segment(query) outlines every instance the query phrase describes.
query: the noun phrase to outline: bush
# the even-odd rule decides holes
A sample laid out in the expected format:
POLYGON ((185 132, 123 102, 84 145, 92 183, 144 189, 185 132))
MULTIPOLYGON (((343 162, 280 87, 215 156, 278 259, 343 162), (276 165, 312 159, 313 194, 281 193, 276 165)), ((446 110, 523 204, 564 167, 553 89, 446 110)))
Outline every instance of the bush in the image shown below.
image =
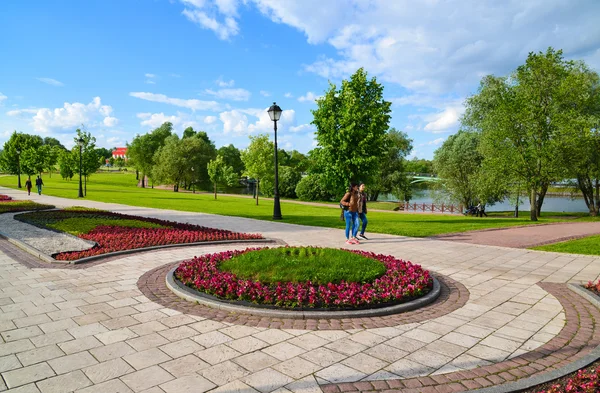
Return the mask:
POLYGON ((298 184, 295 191, 299 199, 305 201, 329 201, 335 198, 337 196, 330 190, 329 190, 321 174, 310 174, 310 175, 303 177, 298 184))
POLYGON ((295 168, 287 166, 280 167, 279 176, 279 189, 281 197, 293 198, 297 198, 296 192, 296 188, 298 184, 302 178, 301 172, 295 168))

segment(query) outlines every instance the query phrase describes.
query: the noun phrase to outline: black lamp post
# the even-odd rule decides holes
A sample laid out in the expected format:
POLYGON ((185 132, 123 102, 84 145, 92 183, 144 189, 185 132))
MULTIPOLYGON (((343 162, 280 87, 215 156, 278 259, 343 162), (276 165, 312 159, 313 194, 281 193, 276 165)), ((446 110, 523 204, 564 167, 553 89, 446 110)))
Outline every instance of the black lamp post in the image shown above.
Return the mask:
POLYGON ((84 197, 83 193, 82 180, 82 149, 84 142, 83 138, 78 138, 77 142, 79 146, 80 155, 79 160, 79 192, 78 196, 79 198, 83 198, 84 197))
POLYGON ((17 162, 18 166, 17 170, 18 174, 18 188, 22 188, 20 174, 20 158, 21 150, 17 148, 16 150, 17 158, 17 162))
POLYGON ((192 180, 191 178, 192 184, 193 192, 195 195, 195 184, 194 171, 194 167, 191 167, 192 175, 192 180))
POLYGON ((278 185, 278 159, 277 136, 277 121, 279 121, 282 113, 282 109, 274 102, 272 106, 268 109, 268 113, 271 119, 274 123, 274 152, 275 174, 274 197, 274 205, 273 220, 281 220, 282 218, 280 204, 279 192, 278 185))

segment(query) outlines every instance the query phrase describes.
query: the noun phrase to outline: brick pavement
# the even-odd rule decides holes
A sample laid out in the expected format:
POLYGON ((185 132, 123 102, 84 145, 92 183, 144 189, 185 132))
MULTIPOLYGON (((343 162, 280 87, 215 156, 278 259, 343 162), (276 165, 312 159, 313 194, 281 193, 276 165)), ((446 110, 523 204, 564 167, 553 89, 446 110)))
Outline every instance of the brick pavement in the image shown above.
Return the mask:
MULTIPOLYGON (((465 287, 469 294, 466 304, 443 315, 432 315, 428 319, 382 327, 361 326, 315 330, 280 327, 246 326, 169 307, 148 297, 137 286, 139 279, 152 270, 202 253, 222 251, 224 246, 180 248, 137 254, 81 268, 59 268, 19 264, 22 255, 0 247, 0 390, 19 388, 23 391, 142 392, 167 392, 176 391, 317 392, 323 389, 400 389, 404 392, 419 392, 436 380, 438 392, 498 382, 525 376, 529 369, 518 371, 525 356, 532 356, 531 367, 549 369, 579 355, 596 343, 595 310, 563 290, 562 284, 596 279, 600 274, 600 259, 595 257, 551 253, 374 234, 373 239, 360 245, 362 249, 388 254, 415 262, 465 287), (476 374, 495 367, 499 369, 481 376, 476 374), (583 315, 579 329, 571 323, 583 315), (565 340, 579 347, 564 347, 565 340), (442 383, 444 378, 461 378, 442 383)), ((343 234, 337 230, 193 213, 149 209, 79 200, 76 204, 245 232, 260 232, 266 237, 282 239, 290 244, 343 247, 343 234)), ((61 206, 74 205, 75 201, 42 196, 38 200, 61 206)), ((1 191, 16 196, 17 191, 1 191)))

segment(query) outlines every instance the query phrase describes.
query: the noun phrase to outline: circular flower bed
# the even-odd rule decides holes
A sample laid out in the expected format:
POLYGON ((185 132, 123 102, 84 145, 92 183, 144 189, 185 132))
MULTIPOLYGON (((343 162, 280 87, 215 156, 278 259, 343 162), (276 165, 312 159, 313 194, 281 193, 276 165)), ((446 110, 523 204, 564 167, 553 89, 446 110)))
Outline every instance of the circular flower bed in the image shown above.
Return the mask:
POLYGON ((221 263, 241 255, 259 250, 255 248, 241 251, 230 251, 206 255, 182 262, 174 272, 175 279, 187 286, 204 293, 228 300, 250 302, 263 305, 294 309, 303 308, 326 309, 353 309, 401 303, 429 293, 433 286, 433 279, 429 272, 418 265, 389 256, 356 250, 344 250, 382 263, 386 267, 383 274, 369 282, 349 282, 342 280, 336 283, 331 282, 318 284, 310 280, 299 282, 263 282, 242 278, 231 272, 220 270, 221 263))

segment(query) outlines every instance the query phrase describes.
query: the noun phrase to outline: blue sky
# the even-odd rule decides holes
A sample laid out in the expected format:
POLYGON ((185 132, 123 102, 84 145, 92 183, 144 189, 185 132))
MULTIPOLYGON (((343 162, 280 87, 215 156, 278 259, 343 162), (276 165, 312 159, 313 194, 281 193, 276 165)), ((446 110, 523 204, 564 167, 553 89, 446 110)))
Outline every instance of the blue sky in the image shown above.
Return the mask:
POLYGON ((600 70, 600 2, 593 0, 458 1, 428 0, 92 0, 34 1, 5 0, 0 3, 0 144, 15 130, 55 137, 71 147, 75 129, 83 123, 103 147, 122 146, 136 135, 144 133, 170 120, 179 134, 187 126, 206 131, 217 146, 232 143, 241 148, 248 145, 248 136, 273 130, 265 109, 275 100, 284 110, 279 133, 280 146, 305 152, 314 147, 314 127, 310 125, 315 98, 324 93, 329 80, 337 84, 361 66, 385 85, 385 98, 393 102, 392 126, 407 132, 414 142, 413 156, 432 158, 434 150, 458 128, 464 98, 475 92, 481 77, 488 74, 505 75, 524 62, 529 51, 545 50, 549 46, 564 50, 566 57, 585 60, 593 69, 600 70))

